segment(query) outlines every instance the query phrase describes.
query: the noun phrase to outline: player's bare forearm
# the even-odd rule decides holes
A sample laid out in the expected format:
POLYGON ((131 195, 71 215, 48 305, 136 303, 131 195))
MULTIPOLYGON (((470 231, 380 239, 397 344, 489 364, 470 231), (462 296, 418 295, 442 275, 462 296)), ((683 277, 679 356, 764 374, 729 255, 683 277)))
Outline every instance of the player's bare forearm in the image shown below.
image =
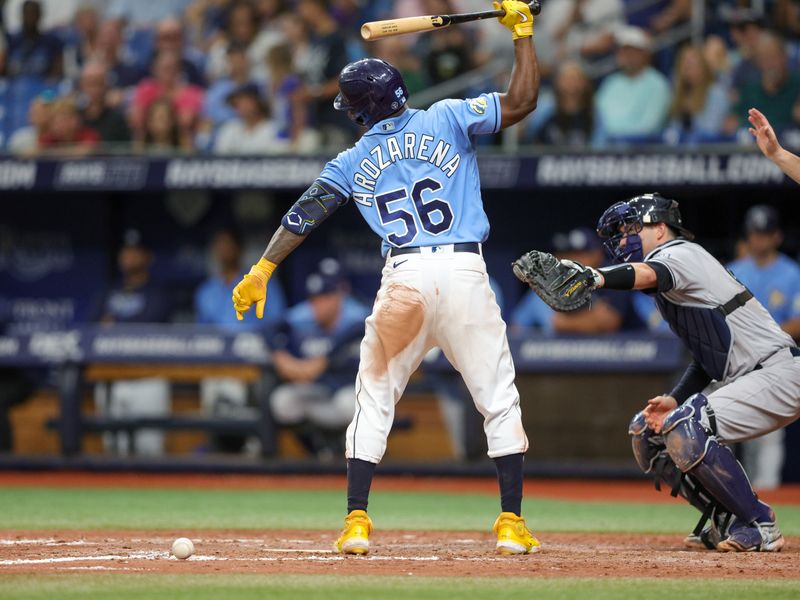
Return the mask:
POLYGON ((800 157, 781 147, 772 159, 778 167, 788 176, 798 183, 800 183, 800 157))
POLYGON ((800 316, 781 323, 781 328, 793 338, 796 342, 800 340, 800 316))
POLYGON ((280 226, 271 239, 263 255, 264 258, 276 265, 280 263, 305 240, 308 236, 302 236, 295 234, 280 226))
POLYGON ((510 84, 506 93, 500 95, 501 117, 501 128, 506 128, 519 122, 536 108, 539 91, 540 77, 535 49, 531 38, 525 38, 514 41, 515 55, 515 61, 511 76, 510 84))

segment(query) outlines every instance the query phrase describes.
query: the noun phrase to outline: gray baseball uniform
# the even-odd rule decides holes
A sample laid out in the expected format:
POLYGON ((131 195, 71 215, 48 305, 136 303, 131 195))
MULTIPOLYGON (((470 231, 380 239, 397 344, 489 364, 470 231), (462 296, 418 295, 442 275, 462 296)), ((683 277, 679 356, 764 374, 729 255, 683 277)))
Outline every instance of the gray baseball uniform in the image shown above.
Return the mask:
POLYGON ((782 330, 768 312, 749 291, 730 274, 719 261, 698 244, 678 238, 657 248, 645 258, 645 263, 665 266, 671 275, 672 287, 655 295, 659 309, 675 333, 682 338, 698 362, 713 380, 703 391, 713 411, 711 418, 706 412, 702 418, 703 426, 713 425, 720 441, 731 443, 758 437, 793 422, 800 414, 800 354, 790 336, 782 330))

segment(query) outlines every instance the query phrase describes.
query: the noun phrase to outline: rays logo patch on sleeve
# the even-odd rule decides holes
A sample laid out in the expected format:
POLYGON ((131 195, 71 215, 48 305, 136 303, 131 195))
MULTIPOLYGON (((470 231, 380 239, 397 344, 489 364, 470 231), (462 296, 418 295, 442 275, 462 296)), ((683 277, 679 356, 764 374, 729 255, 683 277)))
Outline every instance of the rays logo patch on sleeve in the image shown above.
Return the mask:
POLYGON ((468 104, 471 110, 478 115, 484 115, 488 107, 488 100, 484 97, 480 97, 469 100, 468 104))

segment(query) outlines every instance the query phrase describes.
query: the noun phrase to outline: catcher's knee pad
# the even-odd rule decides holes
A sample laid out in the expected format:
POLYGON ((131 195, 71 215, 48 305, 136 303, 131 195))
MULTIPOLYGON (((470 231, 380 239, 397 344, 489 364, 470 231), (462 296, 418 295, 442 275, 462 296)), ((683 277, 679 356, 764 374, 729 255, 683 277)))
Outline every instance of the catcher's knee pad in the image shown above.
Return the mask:
POLYGON ((698 393, 690 397, 686 402, 669 413, 663 420, 662 429, 667 452, 671 458, 681 471, 685 473, 702 461, 707 452, 710 439, 709 433, 701 424, 702 410, 709 405, 707 399, 703 394, 698 393))
POLYGON ((635 415, 630 423, 628 432, 631 436, 632 450, 635 458, 639 466, 643 472, 649 474, 653 470, 654 462, 664 447, 661 437, 656 435, 646 424, 644 414, 640 412, 635 415))

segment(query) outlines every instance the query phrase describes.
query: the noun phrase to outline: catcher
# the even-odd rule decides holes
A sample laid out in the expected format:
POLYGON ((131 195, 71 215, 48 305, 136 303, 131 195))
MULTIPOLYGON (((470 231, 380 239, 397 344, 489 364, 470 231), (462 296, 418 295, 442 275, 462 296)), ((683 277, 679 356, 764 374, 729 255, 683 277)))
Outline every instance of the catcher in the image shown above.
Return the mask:
POLYGON ((633 452, 642 470, 654 477, 658 490, 662 481, 702 512, 702 518, 686 542, 687 546, 730 551, 779 551, 785 543, 770 506, 759 500, 741 466, 727 445, 765 435, 796 420, 800 414, 800 350, 746 287, 739 283, 710 253, 692 241, 693 235, 684 227, 677 202, 657 194, 644 194, 613 205, 601 216, 597 230, 612 258, 621 265, 596 270, 534 250, 513 263, 514 273, 556 310, 574 310, 589 303, 594 289, 641 290, 654 296, 660 313, 693 354, 693 360, 671 393, 652 398, 630 424, 633 452))

